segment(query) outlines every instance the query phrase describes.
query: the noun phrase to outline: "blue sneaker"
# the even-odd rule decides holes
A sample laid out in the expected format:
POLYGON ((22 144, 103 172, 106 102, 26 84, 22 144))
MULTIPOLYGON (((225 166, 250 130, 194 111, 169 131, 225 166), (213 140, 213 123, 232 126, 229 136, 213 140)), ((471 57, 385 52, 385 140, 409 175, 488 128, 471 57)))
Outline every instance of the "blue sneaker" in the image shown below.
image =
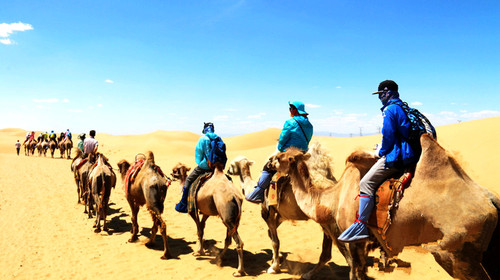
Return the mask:
POLYGON ((360 194, 359 216, 352 225, 339 236, 338 240, 342 242, 354 242, 361 241, 365 239, 369 238, 369 231, 366 224, 370 216, 372 210, 374 206, 374 200, 372 195, 360 194))
POLYGON ((175 209, 177 212, 182 213, 187 213, 187 204, 186 204, 182 201, 180 201, 177 205, 176 203, 175 209))
POLYGON ((264 195, 265 189, 261 188, 258 186, 256 186, 253 191, 246 196, 245 199, 250 202, 258 204, 258 203, 262 203, 264 199, 264 195))

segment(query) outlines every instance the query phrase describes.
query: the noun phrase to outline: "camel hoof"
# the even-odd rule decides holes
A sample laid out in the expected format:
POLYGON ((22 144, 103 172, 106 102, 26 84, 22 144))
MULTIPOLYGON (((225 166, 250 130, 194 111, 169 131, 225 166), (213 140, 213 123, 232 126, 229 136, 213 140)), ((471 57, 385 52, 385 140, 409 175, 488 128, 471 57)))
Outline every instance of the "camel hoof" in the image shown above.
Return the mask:
POLYGON ((138 237, 133 237, 129 239, 128 242, 131 243, 136 242, 138 239, 138 237))
POLYGON ((149 248, 153 247, 154 243, 153 241, 147 241, 149 242, 145 243, 145 246, 149 248))
POLYGON ((206 254, 202 251, 198 252, 194 252, 193 255, 193 256, 198 257, 199 256, 203 256, 206 254))
POLYGON ((96 233, 102 232, 101 231, 101 229, 99 228, 97 228, 93 231, 96 233))
POLYGON ((170 259, 173 257, 169 254, 166 254, 162 256, 161 259, 164 260, 170 259))
POLYGON ((279 268, 275 269, 273 267, 269 267, 267 271, 268 274, 277 274, 281 272, 279 268))
POLYGON ((234 272, 233 275, 235 277, 241 277, 246 275, 245 271, 236 271, 238 272, 234 272))

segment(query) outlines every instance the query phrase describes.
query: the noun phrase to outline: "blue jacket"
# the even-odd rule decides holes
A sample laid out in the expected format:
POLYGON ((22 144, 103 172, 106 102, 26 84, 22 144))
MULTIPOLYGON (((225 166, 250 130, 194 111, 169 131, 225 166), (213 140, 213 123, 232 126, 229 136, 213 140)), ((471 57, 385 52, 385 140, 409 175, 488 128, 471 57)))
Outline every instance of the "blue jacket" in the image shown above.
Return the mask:
POLYGON ((212 132, 207 132, 206 134, 199 138, 198 142, 195 149, 195 160, 198 166, 202 169, 207 170, 211 170, 208 166, 207 161, 208 158, 210 153, 211 147, 210 143, 212 139, 217 139, 218 135, 212 132))
POLYGON ((281 132, 277 148, 281 152, 285 151, 290 147, 295 147, 300 149, 304 151, 308 151, 308 145, 312 137, 313 133, 313 127, 308 118, 300 115, 299 116, 295 116, 285 122, 284 126, 281 132))
POLYGON ((382 141, 381 148, 379 152, 379 156, 386 156, 386 167, 397 167, 402 168, 416 162, 418 159, 407 140, 410 128, 410 123, 403 109, 398 105, 393 103, 402 102, 399 98, 394 98, 389 101, 381 110, 383 113, 382 141))

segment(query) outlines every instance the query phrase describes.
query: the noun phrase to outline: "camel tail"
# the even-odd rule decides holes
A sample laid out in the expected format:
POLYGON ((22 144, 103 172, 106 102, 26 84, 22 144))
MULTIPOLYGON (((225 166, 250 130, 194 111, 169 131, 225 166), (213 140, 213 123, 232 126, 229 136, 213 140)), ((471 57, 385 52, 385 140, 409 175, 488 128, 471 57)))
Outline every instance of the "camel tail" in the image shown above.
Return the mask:
POLYGON ((487 249, 483 254, 483 259, 482 263, 484 268, 492 280, 493 279, 500 279, 500 266, 498 266, 498 260, 500 260, 500 199, 492 199, 492 203, 493 203, 497 210, 497 223, 491 239, 487 249))
POLYGON ((154 167, 155 165, 155 161, 154 156, 152 151, 149 151, 145 154, 147 154, 146 163, 147 166, 154 167))
POLYGON ((105 183, 106 185, 105 178, 106 180, 104 172, 101 172, 101 195, 100 199, 99 208, 102 212, 103 210, 104 205, 103 204, 105 196, 106 190, 105 183))

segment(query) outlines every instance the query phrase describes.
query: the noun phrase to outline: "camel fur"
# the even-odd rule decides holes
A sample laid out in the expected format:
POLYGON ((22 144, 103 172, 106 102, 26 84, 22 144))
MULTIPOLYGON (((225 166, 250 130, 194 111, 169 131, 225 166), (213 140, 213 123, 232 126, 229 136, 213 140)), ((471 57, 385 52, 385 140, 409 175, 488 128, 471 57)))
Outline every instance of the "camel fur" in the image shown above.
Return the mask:
MULTIPOLYGON (((430 251, 438 263, 453 277, 460 279, 493 279, 499 278, 497 265, 492 264, 500 258, 499 243, 499 220, 500 198, 484 188, 480 186, 471 179, 450 154, 428 135, 421 136, 422 156, 416 167, 414 178, 406 190, 387 232, 387 243, 380 242, 384 250, 390 257, 397 256, 405 246, 425 244, 424 248, 430 251)), ((359 180, 377 160, 373 153, 363 152, 355 152, 348 157, 345 170, 337 185, 320 190, 314 188, 309 177, 309 171, 305 162, 310 157, 292 149, 276 156, 274 164, 279 171, 288 173, 291 177, 293 191, 299 206, 306 215, 322 225, 326 233, 335 238, 354 222, 359 203, 354 197, 359 193, 359 180)), ((366 251, 359 250, 355 252, 351 251, 353 262, 348 262, 352 269, 364 265, 362 261, 366 258, 366 251)), ((378 233, 373 229, 372 234, 379 240, 378 233)), ((322 257, 327 254, 323 248, 322 257)), ((349 246, 358 243, 348 243, 349 246)))
MULTIPOLYGON (((221 163, 214 163, 215 167, 214 174, 200 188, 197 194, 196 201, 196 207, 199 211, 194 211, 190 214, 197 226, 198 240, 198 249, 192 254, 196 256, 204 255, 203 244, 204 229, 207 219, 211 216, 219 216, 227 229, 224 248, 221 253, 217 256, 217 263, 221 263, 223 257, 231 243, 231 237, 236 243, 236 249, 238 256, 238 267, 233 276, 237 277, 246 275, 244 270, 243 255, 243 242, 240 237, 238 231, 242 210, 243 195, 224 174, 221 163), (199 219, 199 213, 203 215, 199 219)), ((185 165, 180 164, 174 167, 172 174, 176 178, 176 174, 184 174, 186 177, 177 177, 184 183, 187 176, 187 170, 185 165), (178 169, 185 169, 183 172, 178 169)))
POLYGON ((80 184, 80 178, 78 170, 76 169, 77 167, 83 159, 83 153, 80 149, 76 148, 75 151, 75 156, 72 161, 71 166, 71 171, 73 172, 75 183, 77 187, 78 201, 79 204, 83 198, 83 197, 85 191, 82 184, 80 184))
POLYGON ((96 220, 94 225, 96 234, 101 231, 100 222, 103 221, 103 230, 106 231, 108 230, 106 220, 109 199, 111 193, 111 189, 115 187, 116 183, 116 176, 112 169, 109 167, 108 160, 102 153, 97 153, 97 161, 96 165, 92 170, 89 175, 89 184, 93 199, 96 205, 96 220))
MULTIPOLYGON (((164 252, 161 259, 167 259, 171 258, 168 243, 166 224, 161 215, 164 209, 164 203, 169 183, 156 169, 153 152, 149 151, 146 155, 144 164, 137 174, 134 181, 127 192, 127 200, 131 208, 132 214, 131 218, 132 222, 132 235, 128 242, 134 242, 138 240, 138 232, 139 228, 137 218, 139 207, 145 205, 152 217, 153 221, 153 226, 151 230, 151 236, 149 240, 145 245, 149 247, 153 245, 159 226, 163 240, 164 248, 164 252)), ((122 180, 125 186, 126 174, 131 165, 125 160, 120 160, 118 164, 122 180)))

